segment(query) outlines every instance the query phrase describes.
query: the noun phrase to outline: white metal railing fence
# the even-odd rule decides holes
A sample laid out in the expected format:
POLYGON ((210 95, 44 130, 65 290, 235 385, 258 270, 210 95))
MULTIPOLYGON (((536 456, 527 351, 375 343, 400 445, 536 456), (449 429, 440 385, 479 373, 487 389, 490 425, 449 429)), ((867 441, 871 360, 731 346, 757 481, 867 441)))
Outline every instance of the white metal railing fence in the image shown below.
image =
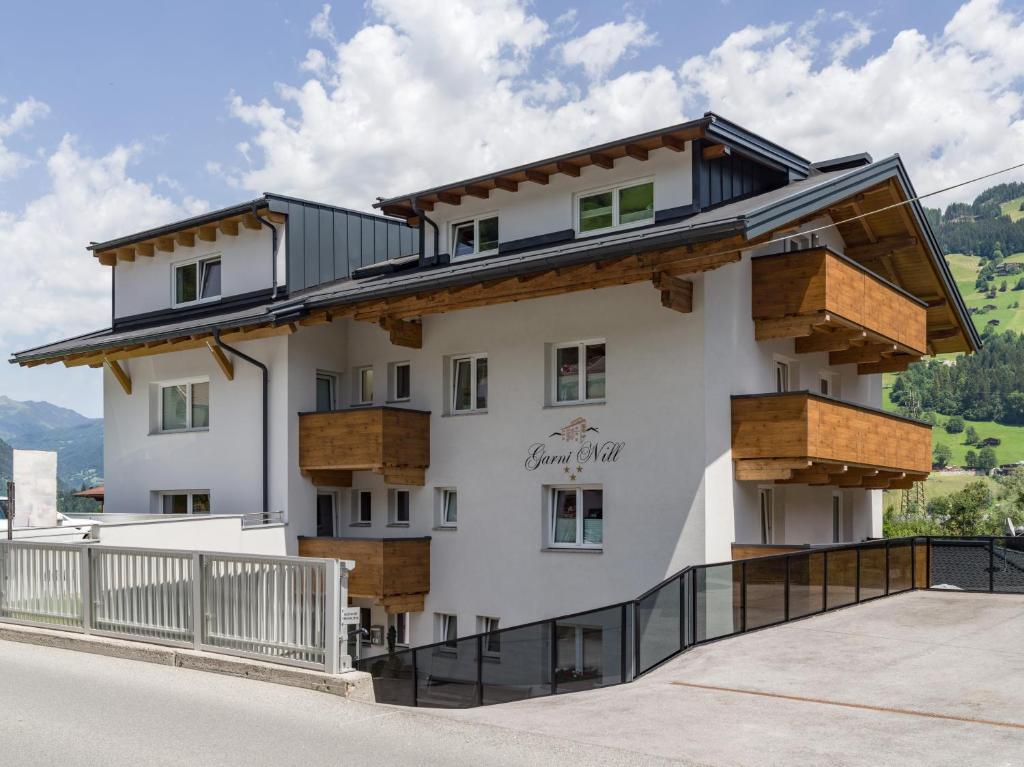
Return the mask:
POLYGON ((273 525, 280 525, 285 523, 283 510, 275 511, 264 511, 241 514, 241 525, 243 529, 273 525))
POLYGON ((340 607, 347 604, 347 572, 353 563, 330 559, 234 555, 219 553, 0 540, 0 621, 104 635, 238 655, 336 673, 342 667, 340 607))

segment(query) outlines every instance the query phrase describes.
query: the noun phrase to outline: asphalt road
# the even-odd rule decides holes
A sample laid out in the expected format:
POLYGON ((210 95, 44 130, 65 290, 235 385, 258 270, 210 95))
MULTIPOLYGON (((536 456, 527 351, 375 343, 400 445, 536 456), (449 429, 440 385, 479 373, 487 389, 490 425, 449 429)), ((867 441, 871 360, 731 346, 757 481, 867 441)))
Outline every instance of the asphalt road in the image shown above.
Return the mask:
POLYGON ((23 644, 0 641, 0 765, 215 765, 222 767, 233 765, 437 765, 445 767, 456 765, 651 765, 678 763, 596 745, 573 742, 567 738, 535 735, 480 723, 454 721, 403 709, 352 702, 327 694, 190 670, 23 644))

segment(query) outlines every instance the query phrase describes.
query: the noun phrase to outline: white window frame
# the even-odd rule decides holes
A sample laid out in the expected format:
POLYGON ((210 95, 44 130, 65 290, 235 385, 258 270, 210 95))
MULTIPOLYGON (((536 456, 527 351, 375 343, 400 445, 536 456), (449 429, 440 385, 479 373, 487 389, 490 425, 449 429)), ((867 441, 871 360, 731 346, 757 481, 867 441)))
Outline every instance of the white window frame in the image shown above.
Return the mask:
POLYGON ((364 365, 353 368, 353 389, 352 398, 353 406, 369 406, 374 403, 375 389, 375 380, 372 381, 374 368, 372 365, 364 365), (371 373, 371 396, 369 400, 363 399, 363 374, 368 371, 371 373))
POLYGON ((435 613, 435 617, 437 630, 437 641, 443 645, 442 650, 453 651, 457 648, 458 632, 458 618, 457 614, 443 613, 435 613), (454 636, 449 635, 454 632, 454 636))
POLYGON ((338 395, 340 378, 338 374, 323 370, 318 369, 315 373, 314 382, 314 410, 318 408, 317 395, 317 382, 322 378, 330 382, 331 390, 330 397, 331 401, 330 406, 331 411, 339 408, 339 397, 338 395))
POLYGON ((497 641, 497 646, 490 644, 487 635, 496 634, 500 629, 500 618, 489 616, 477 616, 477 633, 486 635, 481 638, 484 657, 499 657, 501 652, 500 647, 500 635, 496 636, 493 641, 497 641))
POLYGON ((759 487, 758 492, 758 505, 760 536, 760 543, 767 545, 775 544, 776 513, 775 492, 773 487, 759 487), (767 507, 764 505, 767 498, 767 507))
POLYGON ((373 513, 373 495, 370 490, 362 489, 354 489, 351 494, 352 500, 352 506, 350 516, 350 526, 361 527, 371 526, 373 513), (364 520, 362 514, 362 497, 366 496, 370 497, 368 518, 364 520))
POLYGON ((573 197, 573 223, 576 235, 580 237, 584 237, 606 233, 612 231, 624 230, 653 224, 655 220, 655 213, 657 209, 657 191, 654 176, 633 179, 626 181, 582 191, 575 193, 573 197), (652 214, 651 218, 625 224, 619 224, 619 191, 641 185, 652 183, 652 214), (612 225, 598 229, 582 230, 580 203, 583 198, 612 191, 612 225))
POLYGON ((411 398, 411 389, 412 385, 411 374, 411 362, 407 361, 393 362, 389 367, 389 402, 408 402, 411 398), (398 369, 403 368, 408 369, 409 391, 407 395, 403 397, 398 396, 398 369))
MULTIPOLYGON (((476 353, 451 356, 449 366, 450 387, 449 398, 450 414, 459 414, 482 413, 487 411, 487 407, 478 407, 477 390, 478 382, 477 378, 478 360, 488 358, 488 353, 476 353), (456 371, 458 363, 469 360, 470 366, 470 389, 472 401, 472 407, 465 409, 457 409, 457 378, 456 371)), ((490 364, 488 359, 488 392, 487 398, 489 406, 490 396, 490 364)))
POLYGON ((458 525, 458 492, 456 488, 452 487, 445 487, 441 488, 437 488, 437 495, 438 513, 436 526, 439 528, 450 529, 457 529, 458 525), (454 496, 456 513, 454 521, 449 521, 446 514, 448 506, 447 502, 448 496, 454 496))
POLYGON ((791 392, 797 390, 793 387, 795 383, 794 379, 798 380, 796 364, 792 359, 779 355, 774 355, 771 369, 772 373, 772 378, 771 382, 773 390, 779 393, 791 392), (785 388, 780 390, 779 387, 779 372, 781 367, 785 370, 785 388))
POLYGON ((187 307, 220 301, 223 295, 224 264, 221 253, 214 253, 171 263, 171 304, 173 308, 187 307), (196 300, 178 302, 176 293, 177 271, 192 264, 196 264, 196 300), (202 265, 213 261, 218 261, 221 265, 221 291, 215 296, 200 298, 202 284, 202 265))
POLYGON ((558 549, 602 551, 604 547, 605 517, 604 508, 603 485, 597 484, 587 484, 583 485, 555 485, 547 486, 547 547, 553 549, 558 549), (558 491, 576 491, 577 498, 576 537, 576 542, 572 543, 556 542, 555 528, 556 518, 556 500, 558 491), (584 490, 596 490, 601 492, 602 498, 602 542, 598 544, 589 544, 584 542, 583 522, 584 518, 582 513, 583 501, 583 494, 584 490))
POLYGON ((409 527, 411 520, 411 492, 406 489, 391 489, 388 491, 389 497, 389 513, 388 526, 394 526, 409 527), (399 498, 404 496, 406 500, 406 519, 401 521, 398 517, 399 503, 399 498))
POLYGON ((835 491, 832 495, 831 518, 832 516, 832 543, 839 543, 843 541, 844 529, 844 521, 845 511, 841 492, 835 491))
MULTIPOLYGON (((590 398, 586 397, 586 350, 588 346, 601 344, 605 346, 606 368, 605 374, 607 377, 607 342, 603 339, 588 339, 586 340, 559 343, 551 345, 549 394, 551 406, 566 406, 606 402, 606 396, 590 398), (558 368, 557 361, 559 349, 577 347, 578 353, 578 391, 582 396, 574 400, 558 400, 558 368)), ((607 378, 605 384, 605 391, 607 396, 607 378)))
POLYGON ((173 516, 179 516, 172 514, 166 514, 164 511, 164 498, 172 496, 187 496, 187 507, 186 516, 198 515, 205 516, 209 516, 213 514, 213 506, 212 495, 208 489, 206 490, 170 490, 157 492, 158 497, 159 511, 160 515, 173 516), (209 498, 210 511, 206 512, 194 512, 194 495, 205 495, 209 498))
POLYGON ((498 219, 499 244, 501 227, 500 218, 497 211, 493 211, 480 214, 472 218, 462 219, 450 225, 449 233, 450 237, 450 251, 452 260, 463 260, 497 254, 498 247, 483 251, 479 249, 480 244, 479 225, 482 220, 498 219), (455 256, 456 242, 456 230, 468 225, 472 225, 474 234, 474 248, 473 253, 460 256, 455 256))
POLYGON ((400 646, 407 647, 411 645, 411 630, 410 625, 411 613, 405 612, 401 613, 388 614, 387 618, 388 628, 395 627, 396 631, 396 646, 400 646), (399 616, 404 616, 404 633, 400 630, 398 622, 399 616))
POLYGON ((210 381, 209 377, 197 377, 184 379, 156 382, 157 412, 156 432, 163 434, 168 434, 190 432, 202 432, 209 431, 209 425, 196 427, 192 426, 193 416, 192 409, 193 385, 205 383, 209 386, 210 381), (163 389, 186 385, 186 426, 182 428, 168 429, 163 428, 164 421, 163 416, 163 389))

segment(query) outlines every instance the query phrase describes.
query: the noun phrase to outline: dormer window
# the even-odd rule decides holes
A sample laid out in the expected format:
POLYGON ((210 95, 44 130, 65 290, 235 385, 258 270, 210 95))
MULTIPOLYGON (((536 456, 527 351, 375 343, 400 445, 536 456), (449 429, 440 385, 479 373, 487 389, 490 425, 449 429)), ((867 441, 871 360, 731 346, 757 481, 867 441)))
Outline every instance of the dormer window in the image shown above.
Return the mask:
POLYGON ((497 252, 499 235, 498 216, 489 215, 452 225, 452 259, 486 255, 497 252))
POLYGON ((173 290, 174 306, 179 307, 218 299, 221 294, 221 258, 217 256, 178 263, 173 266, 173 290))
POLYGON ((584 193, 578 196, 578 218, 576 223, 578 232, 587 233, 642 224, 654 219, 654 190, 653 181, 646 181, 641 183, 631 182, 627 185, 591 192, 584 193))

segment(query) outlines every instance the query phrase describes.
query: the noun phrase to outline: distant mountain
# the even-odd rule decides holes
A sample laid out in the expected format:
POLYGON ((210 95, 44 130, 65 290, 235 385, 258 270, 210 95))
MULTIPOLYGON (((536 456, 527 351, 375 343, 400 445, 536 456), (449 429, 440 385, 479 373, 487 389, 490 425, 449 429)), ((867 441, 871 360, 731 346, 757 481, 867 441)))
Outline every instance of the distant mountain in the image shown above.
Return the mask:
POLYGON ((13 450, 7 442, 0 440, 0 493, 5 492, 3 485, 12 477, 13 450))
POLYGON ((10 461, 10 448, 57 451, 58 457, 58 477, 62 484, 78 489, 82 484, 92 485, 102 482, 103 466, 103 432, 102 419, 89 418, 69 409, 60 407, 44 401, 17 401, 0 394, 0 476, 4 472, 6 447, 6 466, 10 461))

